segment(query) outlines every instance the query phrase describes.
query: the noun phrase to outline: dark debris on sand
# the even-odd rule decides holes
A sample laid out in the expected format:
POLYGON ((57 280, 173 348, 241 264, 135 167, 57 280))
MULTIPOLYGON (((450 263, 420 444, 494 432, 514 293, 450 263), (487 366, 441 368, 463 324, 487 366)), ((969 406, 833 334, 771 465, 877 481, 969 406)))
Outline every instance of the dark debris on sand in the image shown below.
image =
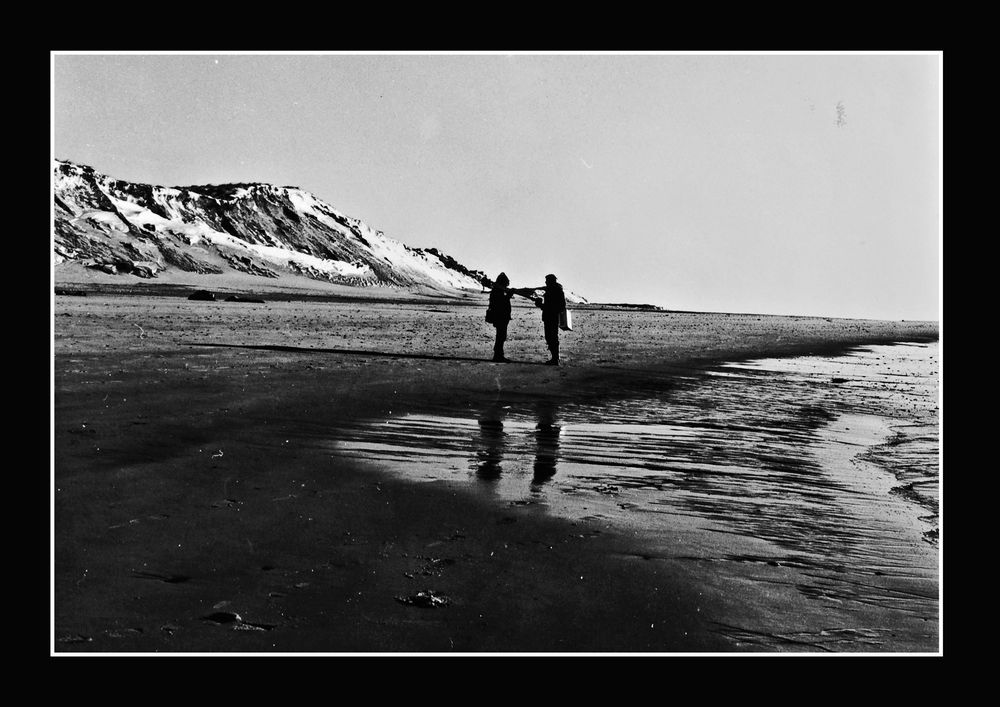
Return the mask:
POLYGON ((423 608, 437 608, 446 606, 450 603, 450 599, 446 596, 438 593, 433 590, 426 590, 407 597, 395 597, 396 601, 408 606, 413 606, 423 608))

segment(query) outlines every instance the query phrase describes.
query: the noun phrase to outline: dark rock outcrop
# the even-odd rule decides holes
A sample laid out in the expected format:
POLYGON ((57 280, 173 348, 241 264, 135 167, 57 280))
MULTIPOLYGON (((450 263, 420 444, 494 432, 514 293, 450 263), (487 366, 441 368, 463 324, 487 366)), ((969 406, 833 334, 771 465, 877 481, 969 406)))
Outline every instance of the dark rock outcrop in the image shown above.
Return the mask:
POLYGON ((211 292, 204 290, 198 290, 190 294, 188 298, 189 300, 202 301, 216 301, 215 295, 211 292))

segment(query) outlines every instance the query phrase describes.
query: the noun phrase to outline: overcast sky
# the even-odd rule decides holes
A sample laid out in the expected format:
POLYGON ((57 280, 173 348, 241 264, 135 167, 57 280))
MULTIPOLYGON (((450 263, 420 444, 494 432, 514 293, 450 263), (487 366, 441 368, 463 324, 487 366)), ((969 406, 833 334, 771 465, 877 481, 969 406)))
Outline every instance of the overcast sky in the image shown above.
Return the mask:
POLYGON ((437 247, 471 268, 508 273, 514 286, 540 285, 547 272, 592 301, 650 303, 672 309, 906 319, 939 319, 941 238, 941 53, 885 54, 599 54, 262 55, 242 54, 54 54, 52 154, 130 181, 172 186, 253 181, 302 187, 339 210, 411 246, 437 247))

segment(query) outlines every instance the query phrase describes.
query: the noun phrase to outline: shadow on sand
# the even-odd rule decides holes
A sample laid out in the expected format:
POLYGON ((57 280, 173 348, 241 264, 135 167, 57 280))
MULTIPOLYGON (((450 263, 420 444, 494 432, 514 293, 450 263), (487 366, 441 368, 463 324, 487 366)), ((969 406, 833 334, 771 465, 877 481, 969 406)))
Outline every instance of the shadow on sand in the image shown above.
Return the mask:
MULTIPOLYGON (((415 359, 479 362, 494 363, 490 358, 479 358, 439 355, 344 349, 300 347, 283 345, 256 345, 213 343, 190 343, 191 346, 250 349, 285 352, 320 354, 333 354, 415 359)), ((543 362, 527 361, 511 361, 509 362, 524 365, 544 365, 543 362)))

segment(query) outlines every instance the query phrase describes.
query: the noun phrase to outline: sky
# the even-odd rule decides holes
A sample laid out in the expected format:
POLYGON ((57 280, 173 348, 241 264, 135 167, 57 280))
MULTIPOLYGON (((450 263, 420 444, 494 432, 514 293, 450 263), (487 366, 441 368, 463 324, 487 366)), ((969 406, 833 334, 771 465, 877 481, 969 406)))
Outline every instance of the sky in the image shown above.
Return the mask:
POLYGON ((284 54, 262 53, 52 53, 52 154, 128 181, 170 186, 253 181, 298 187, 411 247, 436 247, 470 268, 508 274, 514 287, 542 285, 546 273, 593 302, 652 304, 673 310, 939 320, 941 305, 942 58, 939 52, 907 53, 418 53, 284 54))

